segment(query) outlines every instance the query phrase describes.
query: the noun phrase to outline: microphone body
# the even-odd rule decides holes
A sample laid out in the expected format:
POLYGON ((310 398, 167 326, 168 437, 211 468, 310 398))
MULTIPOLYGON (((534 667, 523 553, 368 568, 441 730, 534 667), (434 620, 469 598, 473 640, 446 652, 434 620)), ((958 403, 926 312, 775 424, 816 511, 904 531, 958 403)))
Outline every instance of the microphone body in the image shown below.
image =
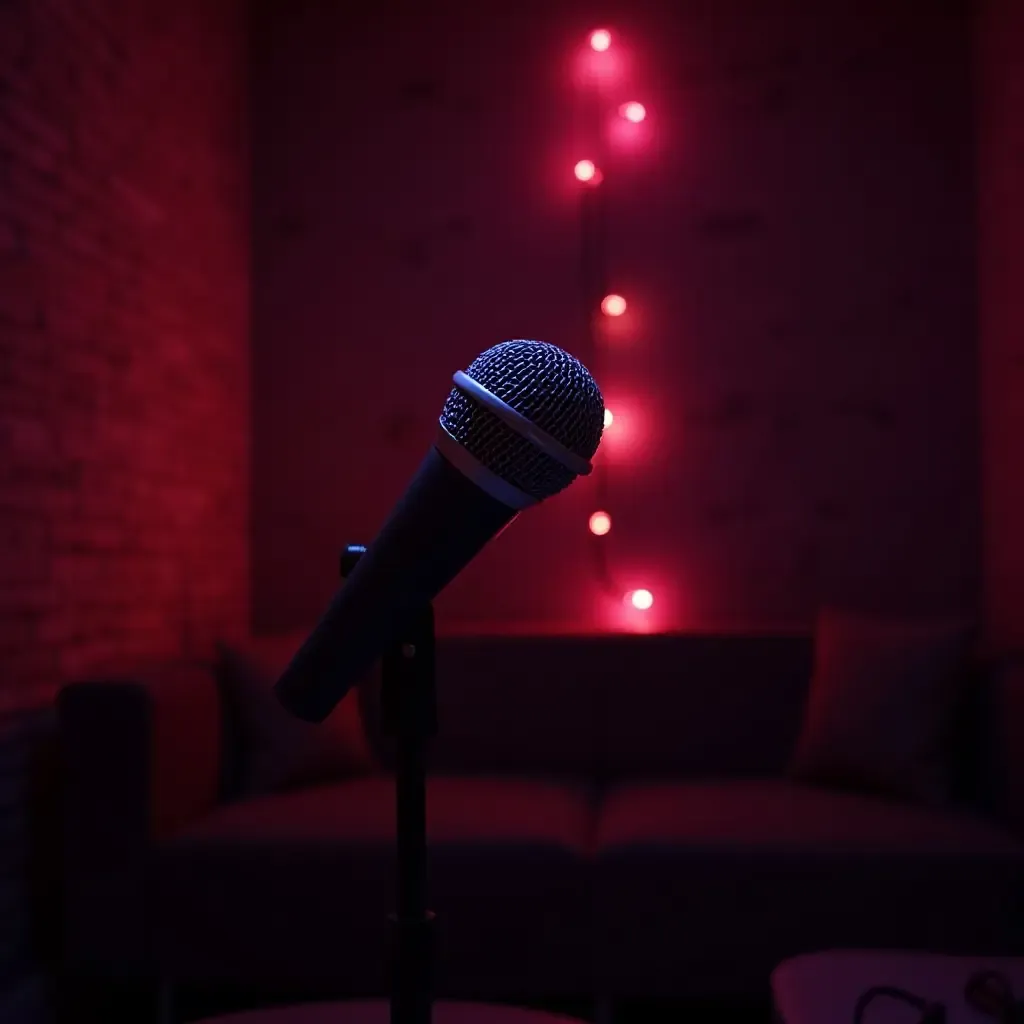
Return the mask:
POLYGON ((407 490, 274 687, 279 702, 295 717, 312 722, 321 722, 386 649, 410 616, 427 604, 523 509, 561 491, 579 475, 588 473, 603 430, 604 399, 586 368, 563 350, 543 342, 518 340, 502 342, 481 354, 465 372, 457 373, 438 425, 437 438, 407 490))
POLYGON ((519 513, 488 495, 432 447, 382 529, 336 594, 314 630, 298 650, 274 688, 279 701, 294 717, 319 723, 371 667, 406 617, 429 602, 519 513))

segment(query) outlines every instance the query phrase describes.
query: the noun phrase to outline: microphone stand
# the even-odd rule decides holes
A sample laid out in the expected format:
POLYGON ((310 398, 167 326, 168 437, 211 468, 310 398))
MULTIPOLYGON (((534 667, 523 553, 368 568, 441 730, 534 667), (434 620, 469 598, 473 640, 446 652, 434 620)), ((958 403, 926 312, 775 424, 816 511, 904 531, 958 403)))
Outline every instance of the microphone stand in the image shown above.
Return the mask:
MULTIPOLYGON (((396 848, 397 852, 396 911, 391 916, 393 931, 392 970, 390 1000, 390 1024, 431 1024, 433 995, 434 915, 427 907, 426 766, 428 740, 437 733, 435 673, 435 632, 433 607, 429 603, 408 618, 382 656, 381 699, 382 732, 396 741, 396 848)), ((366 549, 352 544, 341 556, 341 576, 346 577, 366 549)))

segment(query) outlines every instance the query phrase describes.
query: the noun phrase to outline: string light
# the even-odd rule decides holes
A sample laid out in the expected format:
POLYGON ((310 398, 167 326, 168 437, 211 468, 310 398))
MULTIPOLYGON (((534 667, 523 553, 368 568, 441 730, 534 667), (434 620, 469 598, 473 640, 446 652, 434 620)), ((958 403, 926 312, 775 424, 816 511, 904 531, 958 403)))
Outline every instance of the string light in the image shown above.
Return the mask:
MULTIPOLYGON (((600 325, 594 314, 596 308, 607 318, 621 317, 628 309, 625 296, 607 291, 607 202, 606 189, 580 189, 581 264, 585 301, 587 329, 591 345, 590 363, 599 377, 603 345, 610 337, 611 324, 600 325)), ((581 160, 574 165, 575 178, 586 185, 597 185, 603 177, 600 167, 606 165, 607 144, 606 133, 610 133, 614 144, 623 130, 629 138, 640 138, 623 123, 638 124, 647 118, 647 109, 639 101, 631 100, 616 107, 621 121, 608 123, 607 110, 600 109, 608 99, 605 86, 609 76, 621 77, 621 67, 617 61, 597 57, 590 64, 589 80, 596 86, 594 93, 586 98, 592 134, 590 142, 593 159, 581 160)), ((610 568, 607 542, 596 540, 592 547, 597 573, 611 601, 622 601, 627 607, 645 614, 654 604, 653 593, 645 588, 627 590, 616 583, 610 568)), ((612 517, 607 510, 607 460, 600 459, 595 474, 598 509, 589 516, 588 529, 595 538, 604 538, 611 531, 612 517)), ((612 35, 606 28, 598 28, 588 34, 590 50, 603 55, 612 45, 612 35)), ((628 444, 634 432, 627 400, 625 433, 619 438, 619 429, 614 436, 628 444)), ((647 628, 651 621, 645 615, 631 621, 631 628, 647 628)), ((610 408, 604 409, 604 429, 611 427, 615 418, 610 408)), ((623 327, 635 329, 635 324, 624 320, 623 327)), ((621 443, 613 448, 623 451, 621 443)))
POLYGON ((594 185, 599 184, 602 178, 601 172, 595 165, 593 161, 584 159, 577 162, 574 168, 575 177, 581 182, 594 185))
POLYGON ((605 511, 598 511, 591 515, 589 521, 589 527, 591 532, 596 536, 604 536, 611 530, 611 517, 605 511))
POLYGON ((627 306, 626 300, 621 295, 613 294, 609 294, 602 299, 601 306, 601 310, 604 315, 611 317, 618 317, 625 313, 627 306))

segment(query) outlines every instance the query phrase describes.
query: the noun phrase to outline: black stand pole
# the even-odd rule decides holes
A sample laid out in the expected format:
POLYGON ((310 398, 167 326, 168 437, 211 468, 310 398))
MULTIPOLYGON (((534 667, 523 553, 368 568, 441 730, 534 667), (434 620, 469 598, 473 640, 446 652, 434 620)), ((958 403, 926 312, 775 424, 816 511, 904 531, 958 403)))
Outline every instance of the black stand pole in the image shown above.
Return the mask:
MULTIPOLYGON (((435 684, 435 636, 433 607, 428 604, 409 618, 382 657, 381 711, 383 732, 396 740, 396 767, 397 907, 391 918, 394 926, 393 973, 391 983, 390 1024, 431 1024, 434 914, 427 909, 426 771, 427 741, 437 732, 435 684)), ((343 577, 349 573, 366 548, 352 545, 342 554, 341 571, 343 577)))

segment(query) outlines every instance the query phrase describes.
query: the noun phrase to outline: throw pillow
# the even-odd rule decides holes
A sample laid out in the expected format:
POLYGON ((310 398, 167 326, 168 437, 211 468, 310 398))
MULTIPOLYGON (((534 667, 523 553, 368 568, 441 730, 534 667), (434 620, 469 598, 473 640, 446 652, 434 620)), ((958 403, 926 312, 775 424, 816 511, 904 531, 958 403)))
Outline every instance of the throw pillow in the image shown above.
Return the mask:
POLYGON ((234 719, 233 724, 241 761, 236 785, 245 794, 262 793, 374 773, 377 765, 364 729, 357 687, 348 693, 321 725, 295 719, 280 706, 271 689, 302 641, 300 636, 255 638, 244 643, 219 643, 220 677, 226 702, 234 719))
POLYGON ((814 669, 801 734, 790 764, 789 775, 802 782, 857 790, 936 806, 952 799, 955 725, 973 660, 973 629, 961 623, 890 621, 826 610, 819 615, 815 638, 814 669))

